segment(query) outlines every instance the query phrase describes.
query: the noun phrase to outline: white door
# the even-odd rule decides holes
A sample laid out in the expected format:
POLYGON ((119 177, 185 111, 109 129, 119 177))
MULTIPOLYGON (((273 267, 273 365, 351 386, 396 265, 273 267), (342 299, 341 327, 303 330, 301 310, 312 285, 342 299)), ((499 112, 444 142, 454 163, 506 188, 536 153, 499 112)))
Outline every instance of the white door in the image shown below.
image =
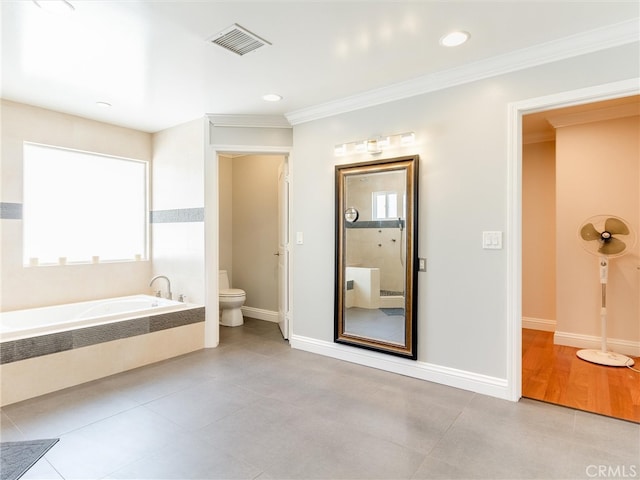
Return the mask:
POLYGON ((289 233, 289 192, 288 169, 288 160, 286 156, 279 168, 278 175, 278 249, 278 257, 278 324, 284 339, 289 339, 289 281, 288 277, 289 233))

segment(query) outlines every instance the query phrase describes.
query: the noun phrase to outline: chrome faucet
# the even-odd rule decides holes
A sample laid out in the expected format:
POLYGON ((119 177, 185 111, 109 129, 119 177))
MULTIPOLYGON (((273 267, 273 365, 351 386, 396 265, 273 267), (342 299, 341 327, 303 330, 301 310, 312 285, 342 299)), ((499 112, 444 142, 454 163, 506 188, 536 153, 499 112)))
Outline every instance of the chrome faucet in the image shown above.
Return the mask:
POLYGON ((153 285, 154 281, 160 278, 162 278, 166 280, 168 290, 166 298, 171 300, 172 298, 171 286, 169 278, 163 275, 155 275, 151 280, 149 285, 150 287, 153 285))

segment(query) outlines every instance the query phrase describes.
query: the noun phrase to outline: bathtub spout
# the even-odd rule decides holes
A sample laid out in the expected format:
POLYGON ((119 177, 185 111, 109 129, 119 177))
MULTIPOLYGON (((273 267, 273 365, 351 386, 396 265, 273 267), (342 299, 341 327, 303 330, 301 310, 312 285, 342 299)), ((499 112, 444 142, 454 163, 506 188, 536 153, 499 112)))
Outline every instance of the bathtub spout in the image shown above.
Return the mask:
POLYGON ((167 288, 168 290, 166 298, 171 300, 172 298, 171 286, 170 281, 168 277, 163 275, 155 275, 151 280, 149 285, 150 287, 153 285, 154 281, 160 278, 162 278, 166 280, 167 284, 167 288))

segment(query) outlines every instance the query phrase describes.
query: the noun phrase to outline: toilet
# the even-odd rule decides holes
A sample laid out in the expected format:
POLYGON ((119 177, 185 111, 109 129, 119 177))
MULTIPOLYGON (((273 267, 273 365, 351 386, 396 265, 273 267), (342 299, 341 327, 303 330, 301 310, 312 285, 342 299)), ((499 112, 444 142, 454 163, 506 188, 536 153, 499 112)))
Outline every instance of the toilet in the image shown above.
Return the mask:
POLYGON ((221 325, 233 327, 243 325, 244 321, 241 309, 246 299, 246 294, 244 290, 231 288, 229 282, 228 275, 226 270, 219 270, 219 306, 221 314, 220 321, 221 325))

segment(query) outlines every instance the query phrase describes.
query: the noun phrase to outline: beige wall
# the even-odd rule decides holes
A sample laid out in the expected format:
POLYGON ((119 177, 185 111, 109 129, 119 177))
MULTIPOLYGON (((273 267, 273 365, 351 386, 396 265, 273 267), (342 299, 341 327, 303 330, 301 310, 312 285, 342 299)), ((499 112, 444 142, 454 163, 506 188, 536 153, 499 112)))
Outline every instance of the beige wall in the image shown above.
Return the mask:
MULTIPOLYGON (((612 214, 628 220, 636 233, 640 226, 639 163, 640 159, 639 116, 558 128, 556 134, 557 198, 557 331, 600 337, 600 288, 597 258, 587 253, 582 247, 578 237, 578 229, 584 220, 596 214, 612 214)), ((635 342, 640 341, 639 273, 638 269, 640 248, 637 243, 635 249, 624 257, 612 259, 610 263, 608 291, 609 338, 635 342)))
MULTIPOLYGON (((18 219, 1 219, 0 223, 2 228, 1 307, 3 311, 139 293, 145 291, 151 271, 150 263, 146 261, 56 266, 27 267, 22 266, 22 221, 18 219)), ((150 134, 34 107, 2 100, 1 149, 1 202, 22 204, 22 168, 23 142, 28 141, 149 161, 152 157, 152 147, 150 134)))
POLYGON ((524 318, 547 321, 551 329, 556 319, 556 241, 555 156, 555 141, 549 141, 523 145, 522 202, 522 311, 524 318))
POLYGON ((248 155, 233 159, 232 199, 233 205, 233 263, 232 286, 245 290, 247 298, 244 306, 271 311, 278 311, 278 257, 274 255, 278 250, 278 167, 284 161, 281 155, 248 155))
POLYGON ((219 188, 218 192, 219 198, 219 236, 218 240, 219 258, 219 269, 227 271, 231 281, 233 261, 233 225, 232 221, 233 217, 232 180, 232 158, 229 156, 224 156, 220 155, 218 159, 219 179, 219 188))

